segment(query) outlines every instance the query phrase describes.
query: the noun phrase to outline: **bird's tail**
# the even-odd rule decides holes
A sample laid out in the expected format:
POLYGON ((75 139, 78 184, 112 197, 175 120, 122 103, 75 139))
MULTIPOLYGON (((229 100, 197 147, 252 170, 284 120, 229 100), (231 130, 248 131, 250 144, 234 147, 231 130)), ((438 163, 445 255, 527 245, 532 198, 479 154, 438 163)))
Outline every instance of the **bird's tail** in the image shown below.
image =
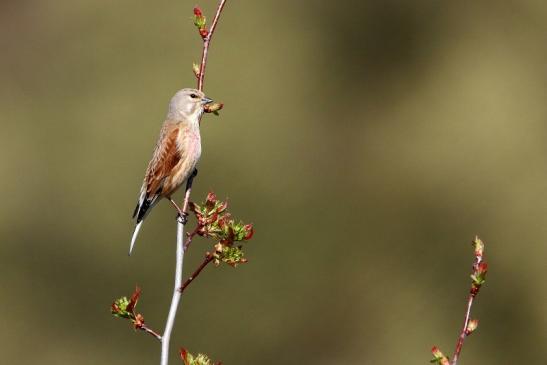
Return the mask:
POLYGON ((136 224, 134 232, 131 240, 130 247, 128 255, 130 256, 132 252, 135 242, 141 227, 143 221, 141 221, 136 224))
POLYGON ((136 224, 134 232, 132 237, 130 246, 129 255, 130 256, 133 248, 141 226, 143 221, 150 212, 153 207, 155 206, 158 201, 158 194, 154 195, 151 199, 147 198, 146 191, 143 191, 140 196, 136 206, 133 214, 133 218, 136 218, 136 224))

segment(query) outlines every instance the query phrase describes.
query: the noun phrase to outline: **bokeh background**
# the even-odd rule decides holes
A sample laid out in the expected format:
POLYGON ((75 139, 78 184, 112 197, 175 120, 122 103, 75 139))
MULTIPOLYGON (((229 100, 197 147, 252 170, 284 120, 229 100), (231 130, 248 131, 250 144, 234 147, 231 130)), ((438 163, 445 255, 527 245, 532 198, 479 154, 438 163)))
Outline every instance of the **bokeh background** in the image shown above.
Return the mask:
MULTIPOLYGON (((427 364, 433 343, 451 355, 463 317, 472 256, 470 241, 477 233, 486 243, 490 273, 472 314, 481 321, 478 333, 467 340, 460 364, 547 364, 547 288, 545 279, 547 247, 547 2, 539 0, 500 1, 229 1, 212 44, 205 86, 208 95, 227 104, 220 117, 207 115, 202 123, 203 153, 192 199, 201 201, 209 189, 230 200, 233 214, 256 225, 256 235, 247 247, 248 264, 238 269, 209 267, 184 295, 171 347, 186 346, 191 352, 205 352, 227 364, 427 364)), ((190 65, 200 57, 201 44, 190 19, 195 1, 29 1, 0 2, 0 187, 3 195, 0 213, 0 362, 6 364, 158 364, 159 345, 143 333, 134 333, 127 322, 110 317, 109 306, 114 298, 130 294, 136 283, 144 289, 139 308, 152 328, 163 329, 173 283, 175 225, 173 209, 166 203, 159 204, 144 226, 132 258, 126 256, 133 224, 130 218, 143 175, 171 95, 179 88, 195 85, 190 65)), ((195 268, 210 243, 197 241, 187 255, 185 269, 195 268)), ((212 15, 216 2, 202 0, 205 15, 212 15)), ((172 364, 179 363, 174 350, 172 364)))

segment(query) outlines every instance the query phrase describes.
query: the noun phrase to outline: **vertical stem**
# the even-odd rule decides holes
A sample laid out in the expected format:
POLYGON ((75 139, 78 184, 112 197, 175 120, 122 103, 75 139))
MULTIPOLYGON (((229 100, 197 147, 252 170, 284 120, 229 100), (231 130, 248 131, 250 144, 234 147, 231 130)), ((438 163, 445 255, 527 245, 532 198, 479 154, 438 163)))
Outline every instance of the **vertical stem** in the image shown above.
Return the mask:
POLYGON ((171 304, 163 336, 162 335, 161 365, 167 365, 168 363, 169 350, 170 338, 174 324, 177 310, 182 294, 179 290, 182 284, 183 265, 184 253, 183 242, 184 230, 184 226, 182 222, 177 222, 177 231, 176 254, 176 261, 175 280, 171 304))
POLYGON ((203 43, 202 58, 201 62, 197 88, 201 91, 203 90, 204 78, 209 46, 211 40, 219 19, 221 13, 227 0, 220 0, 217 9, 216 13, 210 28, 207 35, 204 39, 203 43))
MULTIPOLYGON (((161 359, 161 365, 168 365, 169 348, 170 338, 174 324, 177 310, 183 292, 180 289, 182 285, 183 267, 183 263, 185 250, 184 243, 184 223, 178 220, 177 225, 176 256, 175 283, 174 284, 173 295, 163 336, 161 340, 162 344, 161 359)), ((194 177, 198 174, 196 169, 190 176, 187 181, 185 196, 183 204, 183 213, 187 213, 189 200, 194 177)))
MULTIPOLYGON (((164 332, 162 338, 161 365, 168 365, 169 349, 170 338, 175 320, 176 314, 182 293, 180 289, 182 286, 183 262, 184 258, 184 224, 178 221, 177 226, 176 259, 175 281, 172 300, 164 332)), ((220 15, 227 0, 220 0, 217 9, 215 16, 207 35, 203 41, 203 48, 198 81, 198 90, 202 91, 204 82, 205 70, 209 46, 211 40, 219 19, 220 15)), ((182 212, 187 213, 192 184, 195 174, 194 173, 188 178, 182 212)))

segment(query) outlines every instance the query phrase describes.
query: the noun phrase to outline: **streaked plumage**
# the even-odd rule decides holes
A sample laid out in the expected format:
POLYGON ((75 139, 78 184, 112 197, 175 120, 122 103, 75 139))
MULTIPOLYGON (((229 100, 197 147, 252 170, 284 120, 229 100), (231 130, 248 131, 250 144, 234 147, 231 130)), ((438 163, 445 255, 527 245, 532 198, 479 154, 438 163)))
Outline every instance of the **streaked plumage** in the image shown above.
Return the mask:
POLYGON ((170 103, 166 119, 163 124, 152 158, 149 163, 147 168, 137 204, 132 217, 136 219, 136 225, 131 242, 129 254, 130 255, 142 223, 153 207, 163 198, 171 199, 171 195, 181 186, 185 183, 194 170, 201 154, 201 147, 199 121, 205 104, 213 101, 205 97, 203 93, 194 89, 182 89, 175 94, 170 103))

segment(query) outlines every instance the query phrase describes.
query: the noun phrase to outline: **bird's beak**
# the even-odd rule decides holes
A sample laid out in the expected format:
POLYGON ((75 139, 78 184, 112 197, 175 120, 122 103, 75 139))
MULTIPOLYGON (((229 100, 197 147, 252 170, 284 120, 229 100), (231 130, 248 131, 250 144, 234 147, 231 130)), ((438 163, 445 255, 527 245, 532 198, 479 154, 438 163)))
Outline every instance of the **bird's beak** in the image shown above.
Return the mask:
POLYGON ((205 97, 203 97, 201 102, 202 102, 203 105, 205 105, 213 102, 213 100, 209 98, 205 97))

